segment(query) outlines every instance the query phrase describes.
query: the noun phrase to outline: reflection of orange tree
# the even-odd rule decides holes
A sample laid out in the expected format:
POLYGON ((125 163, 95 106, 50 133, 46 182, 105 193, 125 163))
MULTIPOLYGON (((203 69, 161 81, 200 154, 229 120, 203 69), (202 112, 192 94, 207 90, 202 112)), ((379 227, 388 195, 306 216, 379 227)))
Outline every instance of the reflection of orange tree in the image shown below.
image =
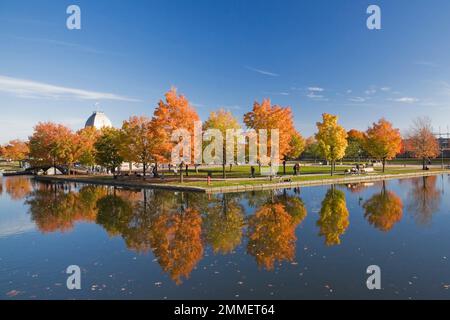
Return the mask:
POLYGON ((182 281, 182 277, 187 278, 201 258, 203 254, 203 246, 201 236, 201 227, 202 221, 201 216, 197 210, 189 208, 183 210, 162 212, 155 217, 152 224, 152 235, 151 240, 154 253, 158 260, 163 270, 168 273, 172 279, 179 285, 182 281))
POLYGON ((39 230, 44 233, 51 232, 60 231, 64 232, 72 229, 75 222, 82 221, 95 221, 97 212, 95 204, 97 199, 104 194, 105 189, 92 186, 82 188, 79 193, 71 192, 65 192, 63 188, 53 185, 43 185, 29 195, 26 203, 28 204, 32 219, 36 224, 39 230))
POLYGON ((382 231, 387 231, 391 230, 394 225, 401 220, 403 213, 403 204, 401 199, 394 192, 386 190, 386 185, 383 180, 383 185, 381 193, 375 195, 364 203, 363 207, 365 210, 365 217, 369 223, 382 231))
POLYGON ((437 176, 430 176, 426 177, 418 178, 411 180, 412 186, 409 192, 408 210, 413 216, 416 222, 421 225, 426 225, 430 223, 433 215, 439 208, 441 200, 441 194, 436 186, 437 176))
POLYGON ((244 225, 244 219, 243 208, 239 203, 238 199, 232 195, 224 193, 222 199, 214 201, 206 210, 203 222, 204 233, 206 243, 211 245, 215 253, 219 253, 226 254, 231 252, 241 243, 242 235, 242 229, 244 225))
POLYGON ((344 192, 338 190, 333 186, 327 193, 322 203, 319 219, 316 224, 320 227, 319 236, 325 236, 325 244, 329 246, 340 244, 340 237, 347 229, 349 225, 349 212, 346 206, 346 201, 344 192))
POLYGON ((249 218, 248 223, 248 253, 256 258, 257 264, 268 270, 273 270, 274 266, 276 262, 280 263, 285 260, 292 261, 295 256, 295 243, 297 239, 295 232, 297 225, 302 222, 306 215, 306 210, 301 199, 294 197, 290 197, 284 194, 285 197, 273 198, 259 208, 254 215, 249 218))
POLYGON ((202 205, 202 197, 195 195, 181 193, 177 195, 172 193, 158 190, 146 190, 139 196, 133 193, 116 192, 101 199, 97 203, 98 211, 97 222, 105 228, 111 236, 122 236, 128 248, 140 252, 147 252, 152 250, 163 270, 168 273, 177 284, 181 283, 182 277, 187 278, 202 256, 203 252, 203 246, 201 236, 201 227, 202 221, 199 209, 202 205))
POLYGON ((26 177, 22 177, 18 176, 19 177, 12 177, 5 179, 5 188, 6 192, 10 195, 11 199, 15 200, 19 200, 24 198, 29 194, 30 194, 32 189, 31 184, 30 178, 26 177))

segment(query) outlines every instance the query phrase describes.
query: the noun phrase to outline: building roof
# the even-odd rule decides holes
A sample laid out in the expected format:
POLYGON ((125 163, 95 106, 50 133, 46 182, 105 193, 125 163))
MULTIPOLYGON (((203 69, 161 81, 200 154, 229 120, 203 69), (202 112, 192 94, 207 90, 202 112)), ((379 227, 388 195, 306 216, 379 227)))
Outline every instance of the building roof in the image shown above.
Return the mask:
POLYGON ((94 127, 97 129, 101 129, 105 127, 112 127, 112 124, 108 117, 102 112, 98 111, 96 111, 90 116, 86 122, 85 127, 94 127))

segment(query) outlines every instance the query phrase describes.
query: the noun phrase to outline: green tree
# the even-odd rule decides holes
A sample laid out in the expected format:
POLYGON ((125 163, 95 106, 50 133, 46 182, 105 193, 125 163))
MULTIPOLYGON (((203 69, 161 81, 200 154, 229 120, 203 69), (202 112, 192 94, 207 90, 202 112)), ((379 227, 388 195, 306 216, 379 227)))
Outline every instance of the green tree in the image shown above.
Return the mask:
POLYGON ((106 168, 115 174, 118 167, 122 164, 124 160, 121 154, 122 135, 120 130, 113 128, 103 128, 100 136, 94 145, 95 151, 95 155, 96 163, 106 168))

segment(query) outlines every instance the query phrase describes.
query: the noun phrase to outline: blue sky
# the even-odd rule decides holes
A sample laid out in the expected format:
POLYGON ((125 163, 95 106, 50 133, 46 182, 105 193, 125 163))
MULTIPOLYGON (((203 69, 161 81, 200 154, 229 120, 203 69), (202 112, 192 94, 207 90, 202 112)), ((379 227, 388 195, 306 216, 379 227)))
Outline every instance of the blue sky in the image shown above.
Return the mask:
POLYGON ((372 122, 384 116, 404 131, 416 116, 430 115, 436 129, 450 125, 450 18, 450 2, 445 0, 418 1, 414 0, 380 1, 346 0, 334 1, 324 0, 306 1, 222 0, 130 1, 108 0, 71 1, 59 0, 1 0, 0 8, 0 144, 17 137, 25 138, 32 133, 32 127, 39 121, 52 121, 64 123, 75 129, 81 128, 94 109, 104 110, 117 127, 131 115, 151 115, 158 101, 170 87, 174 86, 192 102, 204 121, 210 112, 221 107, 228 109, 241 119, 255 101, 270 97, 273 103, 292 107, 297 127, 304 136, 314 134, 316 123, 324 112, 339 114, 341 123, 347 128, 365 129, 372 122), (382 12, 382 30, 371 31, 366 28, 366 9, 371 4, 380 5, 382 12), (82 30, 66 29, 66 7, 71 4, 79 5, 82 12, 82 30))

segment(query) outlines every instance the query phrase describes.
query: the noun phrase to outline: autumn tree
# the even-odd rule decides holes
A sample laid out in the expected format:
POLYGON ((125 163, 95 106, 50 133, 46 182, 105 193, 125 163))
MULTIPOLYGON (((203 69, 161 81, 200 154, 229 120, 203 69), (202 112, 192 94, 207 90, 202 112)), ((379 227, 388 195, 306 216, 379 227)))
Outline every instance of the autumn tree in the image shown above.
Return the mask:
POLYGON ((322 203, 319 220, 316 222, 320 229, 319 235, 325 237, 325 244, 329 246, 341 244, 340 236, 347 230, 349 224, 349 212, 347 208, 345 196, 344 192, 337 190, 335 186, 332 186, 326 195, 322 203))
MULTIPOLYGON (((299 157, 304 150, 305 144, 302 136, 296 130, 294 124, 291 107, 282 107, 278 105, 271 105, 270 99, 264 99, 262 103, 254 102, 253 109, 244 115, 244 122, 249 129, 253 129, 257 131, 262 129, 266 129, 268 133, 267 145, 269 155, 272 151, 271 140, 271 130, 277 129, 279 132, 279 144, 278 148, 280 158, 284 160, 290 157, 295 158, 299 157)), ((260 161, 262 155, 259 155, 260 161)))
POLYGON ((365 148, 366 140, 365 133, 357 130, 355 129, 351 129, 353 130, 348 131, 347 136, 348 145, 346 150, 345 157, 349 159, 352 158, 356 160, 360 161, 361 157, 365 155, 365 151, 364 146, 365 148))
POLYGON ((47 122, 45 123, 39 123, 34 129, 34 133, 29 139, 30 155, 31 163, 35 165, 53 165, 55 168, 57 164, 68 165, 73 162, 73 143, 74 143, 72 131, 64 125, 47 122))
POLYGON ((124 160, 121 154, 122 142, 122 135, 120 130, 113 128, 102 128, 101 134, 97 140, 94 145, 95 151, 95 159, 97 164, 102 166, 106 168, 110 171, 115 174, 117 168, 122 164, 124 160))
POLYGON ((386 232, 392 229, 393 226, 401 220, 403 213, 403 204, 401 199, 394 192, 386 190, 386 183, 384 180, 382 190, 380 194, 376 194, 364 203, 363 207, 365 211, 364 215, 370 224, 374 226, 382 231, 386 232))
POLYGON ((80 164, 88 166, 95 166, 95 150, 94 145, 100 135, 100 131, 93 126, 89 126, 76 132, 74 138, 76 143, 74 145, 73 149, 74 157, 80 164))
POLYGON ((427 117, 417 118, 414 122, 407 135, 408 146, 411 148, 405 151, 410 151, 415 158, 422 159, 423 170, 427 169, 426 168, 426 160, 429 159, 436 158, 440 152, 438 140, 436 138, 433 133, 431 123, 431 119, 427 117))
POLYGON ((383 172, 385 172, 386 159, 387 160, 393 159, 401 150, 402 144, 402 138, 399 129, 393 128, 392 124, 383 118, 376 123, 373 123, 373 126, 368 129, 366 133, 367 138, 366 141, 366 149, 370 156, 378 160, 382 161, 383 168, 383 172))
POLYGON ((1 151, 1 154, 3 158, 15 161, 18 161, 21 165, 22 167, 22 161, 28 158, 30 152, 28 143, 20 140, 12 140, 2 147, 0 147, 1 151))
MULTIPOLYGON (((165 95, 165 101, 160 100, 154 112, 153 119, 157 128, 165 131, 166 138, 161 147, 163 151, 161 155, 168 161, 170 160, 171 151, 177 142, 170 141, 174 131, 178 129, 184 129, 188 131, 191 137, 191 141, 193 140, 195 124, 195 122, 200 120, 199 116, 188 100, 184 95, 177 95, 177 89, 172 87, 165 95)), ((192 148, 194 145, 192 142, 191 144, 192 148)))
POLYGON ((336 160, 342 159, 344 157, 346 148, 348 144, 347 139, 347 133, 343 127, 338 124, 338 117, 330 114, 325 113, 321 116, 323 117, 323 122, 318 122, 317 125, 318 131, 315 136, 318 143, 322 155, 326 160, 330 162, 331 166, 331 176, 334 173, 336 160))
MULTIPOLYGON (((226 159, 227 151, 226 146, 227 130, 241 129, 241 127, 238 120, 233 116, 231 112, 221 109, 216 112, 211 112, 209 118, 204 122, 203 126, 203 130, 216 129, 220 131, 222 135, 222 144, 223 148, 222 152, 222 156, 223 178, 225 178, 226 174, 225 170, 227 158, 226 159)), ((236 141, 234 141, 234 145, 238 145, 236 141)), ((236 147, 233 151, 233 156, 235 153, 236 147)))
POLYGON ((143 164, 143 175, 145 179, 147 167, 153 162, 156 163, 162 159, 162 155, 164 151, 164 143, 166 139, 165 131, 157 127, 156 121, 155 121, 143 116, 139 117, 133 116, 128 121, 124 121, 122 128, 123 139, 122 144, 124 151, 124 158, 130 162, 135 162, 143 164))

